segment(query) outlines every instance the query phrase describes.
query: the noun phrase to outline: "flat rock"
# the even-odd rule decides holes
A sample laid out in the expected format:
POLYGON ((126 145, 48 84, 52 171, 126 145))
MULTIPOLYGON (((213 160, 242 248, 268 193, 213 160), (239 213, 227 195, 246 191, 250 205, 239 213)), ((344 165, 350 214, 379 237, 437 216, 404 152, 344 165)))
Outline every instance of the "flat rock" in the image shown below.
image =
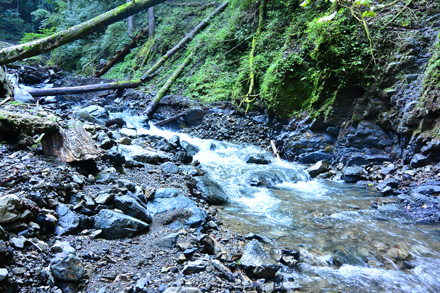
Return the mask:
POLYGON ((102 230, 102 237, 109 239, 116 239, 126 237, 131 237, 139 233, 146 231, 149 227, 147 223, 130 216, 125 215, 108 209, 103 209, 95 216, 94 221, 94 228, 102 230))

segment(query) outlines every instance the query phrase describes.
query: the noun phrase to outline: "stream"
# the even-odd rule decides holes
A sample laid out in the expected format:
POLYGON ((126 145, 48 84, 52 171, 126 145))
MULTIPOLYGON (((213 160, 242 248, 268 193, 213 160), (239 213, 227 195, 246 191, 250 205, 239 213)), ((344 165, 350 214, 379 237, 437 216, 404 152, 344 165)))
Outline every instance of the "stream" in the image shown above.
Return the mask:
POLYGON ((113 114, 124 118, 129 127, 137 129, 138 133, 163 136, 168 139, 175 135, 199 148, 199 153, 193 158, 200 162, 202 168, 210 178, 217 182, 228 194, 231 203, 219 207, 219 217, 227 229, 243 235, 255 233, 268 243, 267 247, 274 253, 281 248, 301 250, 301 262, 297 269, 282 269, 286 289, 298 289, 310 291, 326 291, 335 290, 355 292, 377 292, 381 291, 404 292, 439 292, 440 284, 437 278, 440 274, 440 228, 436 226, 414 224, 399 216, 395 204, 380 205, 377 209, 371 208, 372 202, 379 202, 384 199, 377 193, 340 181, 310 180, 305 166, 276 159, 269 154, 256 147, 209 140, 204 140, 150 126, 148 130, 142 127, 143 118, 121 114, 113 114), (257 154, 270 159, 270 165, 246 163, 247 157, 257 154))

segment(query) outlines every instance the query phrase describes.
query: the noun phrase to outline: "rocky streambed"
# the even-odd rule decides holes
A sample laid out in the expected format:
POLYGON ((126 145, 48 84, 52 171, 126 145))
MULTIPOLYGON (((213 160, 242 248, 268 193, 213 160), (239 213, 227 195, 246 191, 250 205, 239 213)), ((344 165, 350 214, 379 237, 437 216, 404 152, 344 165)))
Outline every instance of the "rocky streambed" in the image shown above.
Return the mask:
MULTIPOLYGON (((235 111, 229 104, 197 105, 180 97, 166 97, 154 118, 162 120, 181 112, 181 117, 165 126, 202 139, 216 139, 199 144, 186 136, 156 130, 141 117, 150 95, 129 90, 123 97, 110 96, 106 93, 68 97, 47 97, 29 104, 7 103, 0 110, 28 117, 26 121, 40 121, 61 126, 65 130, 82 127, 98 147, 93 159, 82 157, 67 163, 44 153, 43 129, 24 127, 3 115, 1 129, 2 136, 0 174, 0 285, 3 292, 240 292, 248 291, 267 292, 313 291, 323 288, 347 291, 353 288, 360 290, 422 291, 439 289, 432 275, 438 258, 436 226, 414 226, 414 224, 436 223, 439 219, 439 165, 409 164, 402 160, 346 152, 340 157, 329 151, 335 140, 314 130, 294 130, 292 124, 283 126, 260 112, 245 116, 235 111), (276 215, 287 213, 291 218, 295 208, 287 205, 317 200, 318 206, 299 207, 306 216, 299 222, 281 227, 279 235, 267 215, 259 222, 251 222, 261 217, 261 210, 273 211, 269 207, 286 207, 276 215), (411 236, 412 241, 382 239, 372 231, 384 228, 375 224, 368 226, 372 218, 411 236), (271 140, 275 142, 284 157, 297 159, 309 165, 293 165, 274 159, 271 153, 271 140), (329 248, 333 239, 320 236, 343 229, 337 246, 329 248), (373 278, 364 277, 374 273, 387 276, 389 283, 373 278), (320 232, 300 231, 303 222, 320 232), (352 184, 335 189, 328 187, 344 181, 352 184), (286 168, 267 171, 265 165, 286 168), (350 230, 350 222, 360 222, 360 226, 350 230), (292 189, 304 198, 292 198, 292 189), (361 233, 358 227, 368 227, 369 233, 361 233), (349 197, 352 201, 341 203, 337 200, 349 197), (421 234, 428 235, 429 241, 422 241, 421 234), (231 175, 236 168, 243 176, 231 175), (214 158, 224 160, 213 166, 214 158), (253 207, 257 214, 242 207, 253 207), (215 181, 217 175, 227 181, 215 181), (242 155, 233 155, 246 149, 242 155)), ((360 146, 367 130, 378 133, 367 125, 364 131, 358 127, 352 137, 360 146)), ((283 218, 274 217, 274 224, 280 224, 283 218)))

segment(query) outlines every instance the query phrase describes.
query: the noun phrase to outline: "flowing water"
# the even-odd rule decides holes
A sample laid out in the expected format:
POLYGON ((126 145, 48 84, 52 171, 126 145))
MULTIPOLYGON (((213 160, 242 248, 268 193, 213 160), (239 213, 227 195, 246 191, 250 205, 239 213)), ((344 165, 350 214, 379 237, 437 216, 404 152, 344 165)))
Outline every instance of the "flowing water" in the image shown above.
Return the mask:
MULTIPOLYGON (((182 134, 178 134, 182 139, 200 148, 200 152, 195 156, 208 176, 222 186, 230 198, 230 204, 219 208, 219 215, 226 228, 243 235, 254 233, 268 239, 267 247, 276 252, 279 248, 296 249, 301 250, 301 263, 297 269, 282 269, 286 288, 308 291, 369 292, 440 292, 440 228, 436 226, 418 225, 409 222, 399 215, 396 207, 392 204, 381 206, 377 209, 371 209, 371 202, 381 202, 385 198, 380 198, 378 194, 343 182, 310 180, 305 170, 305 166, 272 158, 269 165, 247 164, 246 159, 252 154, 270 155, 255 147, 193 138, 182 134), (266 187, 256 184, 255 179, 265 182, 266 187)), ((142 129, 139 118, 124 116, 138 132, 158 135, 169 138, 177 133, 161 130, 151 126, 150 130, 142 129)))

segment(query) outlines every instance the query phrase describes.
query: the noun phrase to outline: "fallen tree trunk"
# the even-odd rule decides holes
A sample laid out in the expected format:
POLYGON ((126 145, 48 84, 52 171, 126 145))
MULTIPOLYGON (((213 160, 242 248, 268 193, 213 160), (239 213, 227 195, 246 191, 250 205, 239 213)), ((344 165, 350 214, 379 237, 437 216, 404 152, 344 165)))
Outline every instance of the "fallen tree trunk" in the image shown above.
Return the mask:
POLYGON ((6 64, 11 62, 38 55, 52 50, 60 46, 81 38, 99 30, 108 25, 126 18, 132 15, 158 4, 167 1, 165 0, 139 0, 124 4, 116 8, 87 21, 47 37, 20 45, 5 48, 0 51, 0 64, 6 64))
POLYGON ((121 89, 130 88, 135 88, 141 85, 143 83, 139 80, 132 80, 130 81, 124 81, 98 84, 82 86, 72 87, 48 88, 38 89, 34 89, 28 90, 29 94, 30 94, 34 97, 47 96, 67 94, 76 94, 96 91, 107 90, 121 89))
POLYGON ((158 92, 156 96, 149 104, 145 112, 147 117, 151 118, 159 102, 165 95, 165 94, 169 89, 172 84, 182 72, 186 66, 190 63, 195 53, 195 50, 190 53, 190 54, 174 72, 158 92))
POLYGON ((106 73, 108 72, 108 70, 112 68, 118 61, 124 57, 129 53, 130 49, 134 47, 139 39, 143 37, 148 31, 148 29, 144 29, 128 44, 110 60, 99 72, 95 74, 96 77, 100 77, 106 73))
POLYGON ((163 63, 167 60, 174 54, 182 47, 191 40, 192 40, 195 35, 202 29, 206 27, 211 19, 213 17, 227 7, 230 2, 226 1, 218 7, 201 22, 188 34, 175 46, 170 50, 157 62, 142 76, 141 81, 145 81, 157 70, 161 67, 163 63))
POLYGON ((94 85, 80 86, 71 88, 67 87, 62 88, 42 89, 37 89, 29 90, 30 94, 35 97, 41 96, 82 93, 96 91, 114 89, 134 88, 139 86, 149 80, 153 75, 163 64, 167 60, 187 43, 202 29, 207 26, 211 18, 228 6, 229 2, 226 1, 218 7, 200 23, 176 45, 169 51, 146 72, 143 77, 139 80, 115 82, 113 83, 105 83, 94 85))

